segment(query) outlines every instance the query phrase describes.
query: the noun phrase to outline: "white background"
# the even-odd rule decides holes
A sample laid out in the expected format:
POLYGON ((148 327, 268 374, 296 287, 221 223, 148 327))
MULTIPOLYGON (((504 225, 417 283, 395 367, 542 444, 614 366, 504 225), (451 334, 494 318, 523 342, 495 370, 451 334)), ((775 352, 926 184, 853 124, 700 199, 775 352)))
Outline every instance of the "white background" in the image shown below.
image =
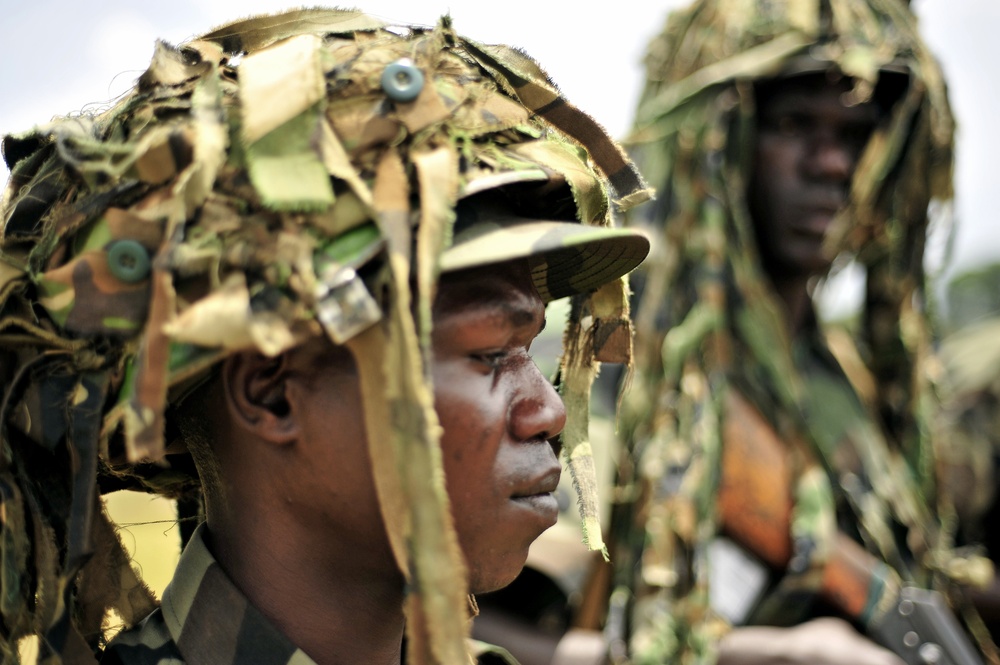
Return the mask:
MULTIPOLYGON (((100 107, 129 88, 148 63, 156 37, 175 44, 235 18, 299 5, 281 0, 174 0, 150 2, 125 1, 0 0, 0 133, 21 132, 56 115, 100 107)), ((421 0, 360 0, 360 9, 395 21, 433 25, 441 13, 451 12, 457 31, 479 41, 518 45, 539 60, 572 102, 589 112, 616 137, 626 133, 643 78, 641 60, 647 41, 659 31, 667 10, 688 0, 618 0, 579 2, 540 0, 421 0)), ((956 213, 958 224, 949 273, 1000 259, 1000 235, 992 229, 994 206, 989 197, 1000 185, 991 154, 999 146, 1000 88, 992 60, 1000 37, 1000 3, 995 0, 912 0, 926 38, 943 64, 959 124, 956 213)), ((0 181, 6 181, 7 169, 0 163, 0 181)), ((940 241, 935 254, 944 253, 940 241)))

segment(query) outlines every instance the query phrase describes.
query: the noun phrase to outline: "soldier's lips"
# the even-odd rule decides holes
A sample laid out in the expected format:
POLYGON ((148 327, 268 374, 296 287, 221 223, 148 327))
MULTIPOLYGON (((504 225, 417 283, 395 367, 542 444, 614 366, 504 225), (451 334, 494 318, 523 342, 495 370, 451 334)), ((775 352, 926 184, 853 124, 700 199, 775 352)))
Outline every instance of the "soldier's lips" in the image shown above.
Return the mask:
POLYGON ((795 224, 792 230, 801 235, 809 235, 820 236, 824 235, 842 206, 833 202, 826 202, 804 205, 799 210, 801 217, 799 222, 795 224))
POLYGON ((546 528, 555 524, 558 518, 559 508, 557 499, 553 493, 544 493, 525 496, 512 497, 511 501, 519 506, 532 512, 546 528))
POLYGON ((556 466, 515 490, 510 500, 520 506, 533 512, 545 523, 547 528, 555 523, 558 517, 559 507, 554 493, 557 489, 561 473, 561 468, 556 466))

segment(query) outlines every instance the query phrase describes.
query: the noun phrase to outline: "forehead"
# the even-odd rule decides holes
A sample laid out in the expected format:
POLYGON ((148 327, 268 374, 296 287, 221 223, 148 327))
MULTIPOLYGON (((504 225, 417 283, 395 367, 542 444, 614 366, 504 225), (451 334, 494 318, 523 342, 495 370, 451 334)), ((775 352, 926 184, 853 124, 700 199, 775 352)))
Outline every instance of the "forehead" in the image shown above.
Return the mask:
POLYGON ((544 304, 535 287, 527 260, 517 260, 446 273, 441 276, 434 304, 435 325, 439 325, 442 319, 453 318, 460 314, 492 311, 499 315, 534 318, 538 311, 544 311, 544 304))

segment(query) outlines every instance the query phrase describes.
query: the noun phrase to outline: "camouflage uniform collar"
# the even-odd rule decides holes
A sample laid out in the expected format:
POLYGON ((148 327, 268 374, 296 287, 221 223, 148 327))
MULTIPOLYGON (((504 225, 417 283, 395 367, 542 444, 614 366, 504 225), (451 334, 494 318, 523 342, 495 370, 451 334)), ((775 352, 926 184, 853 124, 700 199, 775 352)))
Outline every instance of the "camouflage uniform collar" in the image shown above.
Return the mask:
MULTIPOLYGON (((141 635, 118 639, 114 642, 138 644, 151 648, 144 654, 153 660, 141 660, 159 664, 183 662, 188 665, 208 665, 223 662, 233 665, 315 665, 315 661, 295 645, 260 613, 237 588, 208 549, 205 540, 207 529, 203 523, 196 530, 182 554, 172 580, 164 592, 159 612, 150 617, 137 628, 141 635), (162 621, 174 649, 162 647, 165 636, 157 636, 163 630, 149 622, 162 621)), ((468 647, 476 665, 519 665, 505 649, 470 639, 468 647)))
POLYGON ((173 579, 164 592, 161 607, 163 617, 171 637, 187 664, 226 662, 232 665, 315 665, 314 661, 295 645, 260 613, 236 587, 207 548, 204 538, 207 531, 204 523, 196 531, 181 557, 173 579))

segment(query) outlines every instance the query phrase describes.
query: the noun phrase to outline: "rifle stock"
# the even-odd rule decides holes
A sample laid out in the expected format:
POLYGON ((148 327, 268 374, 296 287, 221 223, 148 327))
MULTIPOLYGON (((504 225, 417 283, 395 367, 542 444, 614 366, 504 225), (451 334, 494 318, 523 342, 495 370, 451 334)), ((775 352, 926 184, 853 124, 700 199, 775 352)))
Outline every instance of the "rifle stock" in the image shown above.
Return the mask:
MULTIPOLYGON (((936 592, 884 584, 885 565, 846 534, 838 533, 822 574, 820 595, 842 614, 865 628, 869 636, 913 665, 980 665, 982 661, 941 596, 936 592), (884 608, 881 612, 871 612, 876 606, 884 608), (884 598, 884 594, 895 594, 893 598, 884 598)), ((773 428, 744 396, 730 390, 725 421, 721 479, 718 499, 722 532, 776 571, 784 570, 793 557, 790 530, 792 508, 792 472, 788 445, 779 439, 773 428)))

